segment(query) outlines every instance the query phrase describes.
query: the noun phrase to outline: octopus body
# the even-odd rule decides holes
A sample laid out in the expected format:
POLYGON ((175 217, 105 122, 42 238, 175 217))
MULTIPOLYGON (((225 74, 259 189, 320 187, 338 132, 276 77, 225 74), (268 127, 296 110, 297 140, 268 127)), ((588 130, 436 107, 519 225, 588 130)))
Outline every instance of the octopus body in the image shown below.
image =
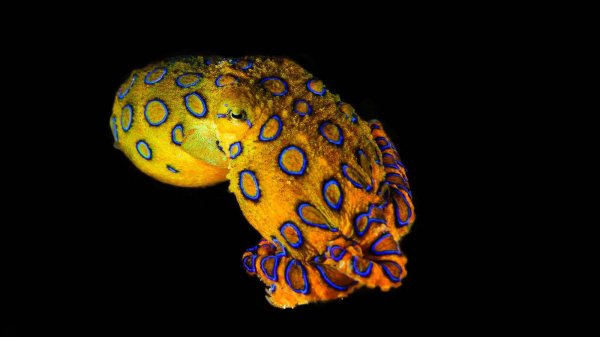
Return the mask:
POLYGON ((198 56, 167 60, 134 71, 117 92, 110 122, 116 145, 141 171, 163 182, 179 186, 202 187, 230 180, 229 191, 234 193, 245 218, 264 238, 242 255, 243 265, 249 274, 256 275, 267 286, 268 300, 272 305, 283 308, 344 297, 363 286, 387 290, 399 286, 406 273, 406 260, 399 248, 399 241, 408 231, 415 218, 406 171, 394 146, 378 121, 366 122, 360 119, 352 107, 327 90, 324 84, 293 61, 279 57, 207 58, 198 56))

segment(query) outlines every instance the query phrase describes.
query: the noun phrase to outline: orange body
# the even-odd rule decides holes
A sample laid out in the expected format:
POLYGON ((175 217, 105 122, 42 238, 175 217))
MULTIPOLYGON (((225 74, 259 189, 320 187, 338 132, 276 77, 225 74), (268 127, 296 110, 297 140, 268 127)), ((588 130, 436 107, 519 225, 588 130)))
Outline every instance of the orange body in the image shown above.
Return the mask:
POLYGON ((379 122, 368 123, 360 119, 353 108, 328 91, 322 83, 291 60, 283 58, 251 57, 211 60, 200 56, 166 61, 135 71, 118 92, 110 121, 118 146, 141 170, 159 180, 178 186, 206 186, 228 180, 245 217, 264 239, 243 255, 243 263, 248 272, 257 276, 268 286, 270 303, 281 308, 343 297, 362 286, 386 290, 399 286, 405 274, 406 259, 399 250, 399 241, 408 231, 415 217, 406 173, 395 148, 388 138, 379 122))

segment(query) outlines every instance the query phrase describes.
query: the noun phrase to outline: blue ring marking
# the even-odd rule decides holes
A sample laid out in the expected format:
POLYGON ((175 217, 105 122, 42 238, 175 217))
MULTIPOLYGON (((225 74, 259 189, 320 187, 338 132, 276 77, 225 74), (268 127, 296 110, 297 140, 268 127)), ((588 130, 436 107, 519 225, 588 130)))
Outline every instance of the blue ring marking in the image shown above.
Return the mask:
MULTIPOLYGON (((381 241, 389 236, 393 236, 392 235, 388 233, 388 234, 382 236, 371 245, 371 252, 376 255, 387 255, 391 254, 402 255, 400 251, 398 250, 377 251, 375 249, 376 247, 381 241)), ((397 242, 396 245, 397 247, 397 242)))
POLYGON ((367 185, 366 190, 366 192, 370 192, 368 191, 372 190, 373 187, 372 186, 374 183, 374 181, 372 177, 371 178, 371 184, 369 185, 367 185))
POLYGON ((326 261, 324 260, 328 259, 322 255, 318 255, 314 257, 312 261, 316 263, 322 263, 326 261))
POLYGON ((195 93, 191 93, 185 96, 185 104, 188 111, 193 115, 197 117, 201 117, 205 116, 206 112, 207 112, 207 108, 206 104, 204 100, 199 94, 195 93), (201 102, 203 106, 203 112, 200 114, 199 114, 192 110, 188 103, 188 97, 191 97, 189 96, 194 96, 198 97, 201 102))
POLYGON ((346 249, 345 251, 342 247, 337 246, 333 246, 332 245, 330 254, 333 260, 338 261, 340 261, 346 253, 346 249), (338 256, 337 257, 334 251, 337 249, 337 250, 341 250, 341 254, 338 256))
POLYGON ((354 281, 351 285, 347 286, 340 286, 335 284, 330 280, 327 277, 324 271, 320 265, 315 265, 316 267, 319 271, 321 275, 321 276, 329 285, 338 290, 342 290, 343 291, 348 289, 356 284, 358 282, 354 281))
POLYGON ((118 135, 116 123, 116 117, 114 117, 112 118, 113 124, 113 130, 115 141, 118 141, 118 135))
POLYGON ((174 173, 178 173, 179 171, 168 165, 167 164, 167 169, 172 172, 174 173))
POLYGON ((133 114, 131 105, 127 104, 127 105, 123 107, 121 117, 122 130, 127 131, 130 129, 132 122, 133 118, 133 114), (126 108, 129 108, 129 122, 127 126, 125 128, 125 125, 123 123, 123 113, 126 108))
POLYGON ((346 103, 342 102, 339 102, 338 105, 338 111, 344 113, 346 118, 349 116, 346 113, 341 110, 342 105, 346 103))
POLYGON ((278 258, 274 256, 269 256, 261 260, 261 269, 267 279, 277 282, 277 272, 278 262, 278 258), (274 265, 273 268, 273 276, 270 276, 266 271, 264 268, 264 263, 267 259, 271 259, 271 258, 275 259, 274 265))
MULTIPOLYGON (((401 277, 395 278, 389 270, 384 264, 380 264, 380 265, 387 275, 389 279, 390 279, 395 282, 397 282, 401 280, 401 277)), ((397 263, 390 261, 380 261, 383 262, 392 263, 398 267, 400 272, 400 276, 402 273, 402 267, 397 264, 397 263)))
POLYGON ((382 166, 386 167, 393 168, 399 171, 400 171, 400 169, 398 165, 394 164, 385 164, 382 166))
POLYGON ((378 147, 379 147, 381 151, 391 148, 390 143, 385 137, 379 137, 375 138, 375 141, 380 140, 385 140, 387 144, 382 146, 381 146, 377 143, 376 143, 378 147))
POLYGON ((306 85, 309 91, 310 91, 315 94, 320 95, 324 95, 325 91, 326 91, 324 85, 323 87, 323 91, 321 92, 314 91, 310 86, 310 83, 316 80, 314 79, 312 79, 308 81, 306 85))
POLYGON ((260 196, 260 191, 259 186, 257 180, 255 176, 251 171, 245 170, 240 173, 240 174, 239 182, 240 188, 245 197, 246 197, 252 200, 258 200, 260 196), (256 194, 255 196, 251 196, 246 193, 243 186, 243 182, 242 184, 244 174, 249 174, 252 178, 255 184, 256 188, 256 194))
POLYGON ((271 93, 276 96, 280 96, 284 95, 288 92, 287 83, 280 78, 276 77, 267 77, 260 81, 261 86, 266 81, 272 79, 278 80, 282 82, 284 86, 284 92, 282 93, 271 93))
POLYGON ((121 94, 121 90, 119 90, 118 94, 118 98, 121 99, 122 99, 128 94, 130 87, 128 87, 123 94, 121 94))
POLYGON ((344 175, 352 184, 353 185, 358 188, 364 189, 365 187, 351 179, 347 174, 346 172, 346 168, 350 167, 348 165, 344 165, 342 169, 344 175))
POLYGON ((357 258, 358 257, 354 256, 353 261, 353 269, 354 273, 360 276, 366 277, 370 275, 372 267, 373 262, 369 260, 369 265, 366 271, 362 272, 358 269, 356 265, 357 258))
POLYGON ((146 75, 145 79, 145 83, 148 84, 154 84, 160 81, 164 76, 167 72, 167 69, 165 68, 156 68, 151 72, 146 75), (163 74, 157 79, 153 81, 148 81, 148 77, 158 70, 164 70, 163 74))
POLYGON ((144 158, 148 160, 149 160, 152 158, 152 154, 151 150, 146 142, 142 140, 141 140, 137 142, 136 147, 139 154, 144 158), (148 151, 148 157, 147 157, 142 154, 140 150, 140 146, 145 146, 148 151))
POLYGON ((294 248, 297 248, 301 246, 303 242, 301 231, 297 228, 297 226, 290 222, 287 222, 281 227, 280 232, 288 244, 294 248), (295 244, 291 243, 285 235, 284 233, 284 229, 288 227, 290 227, 295 230, 299 239, 297 243, 295 244))
MULTIPOLYGON (((226 75, 222 75, 220 76, 216 79, 215 83, 217 86, 218 87, 224 87, 226 85, 230 85, 229 83, 227 84, 220 85, 219 82, 220 78, 226 75)), ((228 74, 226 74, 233 77, 235 81, 233 82, 238 82, 238 78, 232 75, 228 74)), ((233 84, 232 82, 231 84, 233 84)))
POLYGON ((407 172, 409 171, 405 168, 405 167, 400 161, 396 160, 396 163, 400 166, 407 172))
POLYGON ((180 145, 183 143, 176 140, 176 135, 175 137, 176 130, 180 129, 183 136, 184 135, 183 130, 183 129, 182 125, 178 125, 174 127, 172 131, 172 140, 176 145, 180 145))
POLYGON ((239 141, 234 143, 230 146, 229 152, 230 150, 230 158, 233 159, 234 159, 241 154, 242 148, 241 144, 239 141), (234 146, 236 149, 235 154, 233 151, 234 146))
POLYGON ((279 164, 281 169, 285 172, 291 175, 303 175, 306 167, 306 162, 307 162, 305 153, 302 150, 295 146, 289 146, 282 151, 279 157, 279 164), (298 171, 290 171, 285 168, 282 163, 282 160, 284 155, 287 151, 293 149, 297 149, 301 154, 303 158, 303 163, 302 168, 298 171))
POLYGON ((252 123, 247 119, 246 121, 249 126, 250 129, 252 127, 252 123))
MULTIPOLYGON (((385 177, 386 179, 386 181, 389 176, 397 177, 396 176, 400 178, 404 181, 406 182, 406 180, 402 175, 395 173, 386 173, 385 177)), ((394 184, 396 183, 389 183, 399 187, 400 185, 394 184)), ((404 189, 403 185, 401 188, 404 189)), ((408 194, 408 191, 407 192, 408 194)))
POLYGON ((400 227, 408 225, 410 218, 412 214, 411 209, 406 199, 402 193, 395 192, 398 194, 402 197, 405 202, 407 206, 408 212, 407 220, 406 221, 402 221, 399 213, 399 207, 395 199, 396 198, 391 198, 392 201, 394 205, 394 209, 397 221, 398 221, 399 225, 396 225, 396 227, 400 227))
MULTIPOLYGON (((246 70, 250 68, 251 66, 252 68, 253 62, 249 61, 248 60, 249 64, 249 65, 245 67, 240 68, 238 69, 245 70, 246 70)), ((242 61, 240 60, 234 60, 236 61, 232 61, 232 65, 235 65, 236 63, 242 61)))
POLYGON ((339 230, 336 228, 331 228, 325 224, 317 224, 310 222, 307 220, 305 218, 302 213, 302 208, 303 208, 307 206, 315 207, 307 203, 303 203, 298 206, 298 213, 302 220, 309 225, 321 228, 330 230, 331 231, 336 232, 339 230))
POLYGON ((370 224, 369 220, 368 213, 360 213, 355 217, 354 226, 358 236, 362 236, 364 233, 368 231, 370 224), (362 231, 361 232, 358 228, 358 224, 359 220, 363 217, 367 217, 367 225, 366 225, 364 230, 362 231))
POLYGON ((312 109, 309 103, 304 100, 299 100, 294 103, 294 111, 300 115, 301 116, 309 115, 312 111, 312 109), (308 111, 306 113, 302 113, 297 110, 296 107, 298 103, 302 103, 300 102, 306 103, 306 104, 308 107, 308 111))
POLYGON ((341 187, 338 182, 334 179, 332 179, 324 185, 323 192, 323 196, 326 202, 329 206, 335 210, 339 210, 340 207, 342 203, 343 197, 343 195, 341 187), (327 188, 332 184, 333 184, 337 186, 340 193, 340 197, 338 201, 337 205, 332 204, 327 197, 326 192, 327 188))
POLYGON ((309 290, 309 285, 306 276, 306 272, 302 264, 293 258, 288 264, 286 268, 285 275, 286 281, 287 283, 294 292, 305 294, 308 294, 309 290), (298 290, 293 288, 290 281, 289 280, 289 270, 292 268, 290 267, 294 264, 298 264, 300 266, 302 273, 305 285, 304 289, 298 290))
POLYGON ((134 75, 130 84, 124 93, 121 96, 121 90, 119 90, 118 94, 118 98, 121 99, 125 97, 129 92, 129 90, 134 83, 137 77, 137 73, 136 75, 134 75))
POLYGON ((358 150, 357 156, 358 160, 357 161, 360 166, 361 162, 361 154, 364 155, 364 156, 368 162, 368 158, 367 156, 362 150, 358 150))
POLYGON ((277 238, 273 237, 272 236, 272 240, 281 247, 282 253, 276 254, 278 256, 283 256, 287 257, 288 256, 287 251, 285 247, 277 238))
MULTIPOLYGON (((410 191, 406 188, 404 186, 395 184, 393 183, 389 183, 389 184, 394 186, 404 191, 408 194, 410 194, 410 191)), ((397 191, 396 193, 398 193, 397 191)))
POLYGON ((144 112, 146 119, 150 125, 155 126, 157 126, 163 123, 167 118, 169 114, 168 110, 166 106, 162 101, 157 99, 153 99, 153 100, 148 101, 145 107, 145 111, 144 112), (165 115, 163 119, 160 121, 156 123, 152 123, 149 118, 147 114, 147 108, 150 103, 155 101, 158 102, 163 106, 163 107, 165 111, 165 115))
POLYGON ((273 283, 269 289, 270 292, 274 292, 276 288, 276 285, 274 284, 273 283))
POLYGON ((379 125, 375 124, 372 124, 371 127, 371 129, 380 129, 379 125))
POLYGON ((262 141, 270 141, 276 139, 279 135, 282 129, 282 122, 280 118, 279 117, 274 115, 267 120, 261 128, 259 139, 262 141), (279 126, 276 134, 272 137, 271 138, 267 138, 263 137, 264 128, 271 119, 276 119, 279 124, 279 126))
POLYGON ((343 140, 343 136, 340 127, 332 123, 326 122, 321 125, 320 130, 323 136, 330 142, 337 145, 341 145, 341 144, 343 140), (340 137, 339 141, 334 141, 327 137, 327 136, 323 131, 323 127, 328 124, 329 124, 333 125, 338 128, 338 130, 340 137))
POLYGON ((352 123, 356 123, 357 122, 357 118, 356 114, 353 113, 351 121, 352 123))
POLYGON ((185 88, 193 86, 197 84, 201 78, 201 75, 193 73, 186 73, 182 75, 181 75, 177 78, 176 83, 181 87, 185 88), (193 75, 197 77, 196 82, 195 80, 192 84, 186 85, 180 83, 180 79, 185 76, 189 76, 187 75, 193 75))
MULTIPOLYGON (((368 223, 369 226, 371 222, 375 222, 380 223, 387 224, 387 222, 381 219, 375 218, 369 218, 368 223)), ((377 207, 378 209, 380 208, 378 207, 377 207)))
POLYGON ((228 115, 225 114, 217 114, 217 118, 224 118, 228 115))
POLYGON ((243 264, 247 271, 248 270, 250 272, 256 272, 255 263, 256 255, 249 255, 251 256, 246 256, 243 261, 243 264), (248 268, 246 262, 247 259, 251 257, 252 259, 252 269, 248 268))

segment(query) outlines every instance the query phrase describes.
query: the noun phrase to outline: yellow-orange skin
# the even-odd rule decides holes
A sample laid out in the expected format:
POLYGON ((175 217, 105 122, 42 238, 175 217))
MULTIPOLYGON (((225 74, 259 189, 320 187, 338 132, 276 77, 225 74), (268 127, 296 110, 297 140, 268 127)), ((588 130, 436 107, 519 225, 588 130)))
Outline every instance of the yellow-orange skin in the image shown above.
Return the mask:
MULTIPOLYGON (((392 250, 414 221, 414 214, 407 181, 399 189, 386 184, 386 173, 394 173, 406 178, 403 166, 384 167, 382 154, 400 161, 394 147, 382 147, 374 138, 381 137, 387 138, 380 124, 361 121, 350 105, 341 102, 339 96, 328 92, 325 86, 293 61, 285 58, 251 57, 211 60, 209 66, 205 57, 192 57, 175 60, 168 60, 134 71, 118 91, 110 120, 111 129, 116 132, 116 146, 143 172, 163 182, 179 186, 206 186, 229 180, 229 190, 235 194, 242 211, 249 222, 266 240, 244 254, 244 262, 250 274, 256 274, 271 289, 267 298, 274 306, 285 308, 307 303, 344 297, 361 286, 378 287, 385 291, 402 283, 388 277, 381 266, 391 261, 401 267, 401 279, 405 276, 406 258, 399 253, 376 255, 370 251, 372 243, 389 233, 393 238, 392 250), (287 174, 279 164, 280 154, 289 146, 300 148, 305 154, 305 172, 301 175, 287 174), (150 125, 144 114, 146 104, 153 99, 162 100, 169 111, 166 120, 158 126, 150 125), (337 211, 325 202, 323 195, 324 182, 335 179, 341 187, 343 201, 337 211), (245 196, 240 187, 240 176, 243 171, 252 172, 257 179, 259 198, 255 201, 245 196), (316 218, 325 221, 328 228, 312 226, 299 217, 298 206, 306 202, 316 209, 316 218), (303 243, 296 249, 282 236, 281 229, 285 222, 293 222, 301 232, 303 243), (191 93, 200 95, 206 104, 206 113, 201 117, 193 116, 186 106, 184 97, 191 93), (338 126, 343 137, 341 145, 333 144, 323 136, 319 128, 325 121, 338 126), (261 260, 275 255, 278 262, 276 282, 266 278, 260 267, 261 260), (305 284, 296 267, 292 268, 286 279, 286 268, 291 260, 297 260, 305 268, 309 291, 304 294, 289 287, 305 284), (371 223, 369 229, 361 236, 356 233, 355 219, 358 214, 370 211, 369 216, 383 221, 371 223), (187 73, 199 74, 201 78, 196 85, 185 88, 176 84, 178 77, 187 73), (370 276, 357 275, 353 268, 354 257, 365 263, 373 261, 370 276), (125 132, 120 115, 127 104, 133 108, 133 120, 129 129, 125 132), (144 80, 150 72, 164 67, 167 71, 159 82, 147 84, 144 80), (343 165, 348 165, 349 176, 368 185, 372 178, 373 184, 371 189, 357 188, 342 172, 343 165), (139 140, 144 140, 153 153, 149 161, 141 156, 136 147, 139 140), (310 114, 302 116, 294 110, 294 102, 305 100, 311 107, 310 114), (172 142, 172 129, 181 124, 185 136, 181 145, 172 142), (329 248, 333 246, 343 247, 347 253, 338 261, 332 258, 329 248), (282 123, 280 134, 274 139, 266 142, 260 139, 261 131, 266 138, 277 134, 277 125, 271 116, 278 116, 282 123), (327 271, 328 278, 347 289, 339 290, 325 282, 317 267, 327 271), (235 159, 231 159, 230 146, 240 141, 242 151, 235 159), (397 227, 394 206, 407 224, 397 227), (287 92, 281 96, 284 88, 279 81, 262 81, 271 77, 279 78, 287 84, 287 92), (324 95, 313 94, 309 89, 325 89, 324 95), (357 156, 358 150, 362 151, 367 159, 362 162, 357 156), (396 194, 381 191, 395 188, 396 194), (167 169, 167 165, 176 169, 176 173, 167 169), (243 114, 245 120, 233 118, 243 114), (254 266, 248 266, 247 261, 254 261, 254 266), (371 123, 380 128, 371 130, 371 123), (400 193, 407 202, 401 202, 400 193), (256 255, 254 260, 245 259, 256 255)), ((302 166, 296 151, 294 156, 286 157, 284 164, 296 169, 302 166)), ((246 174, 246 193, 256 196, 256 187, 246 174)), ((335 136, 335 128, 327 126, 324 131, 335 136)), ((150 80, 158 78, 155 73, 150 80)))

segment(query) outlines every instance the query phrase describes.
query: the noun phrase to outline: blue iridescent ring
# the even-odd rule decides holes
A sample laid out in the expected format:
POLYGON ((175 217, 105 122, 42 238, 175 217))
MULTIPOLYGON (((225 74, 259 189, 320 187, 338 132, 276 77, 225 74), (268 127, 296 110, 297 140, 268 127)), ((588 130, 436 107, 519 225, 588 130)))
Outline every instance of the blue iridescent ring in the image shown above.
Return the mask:
MULTIPOLYGON (((384 264, 380 264, 380 265, 387 275, 389 279, 395 282, 399 282, 401 279, 401 277, 395 278, 389 270, 384 264)), ((396 265, 398 268, 400 272, 400 276, 402 273, 402 267, 397 264, 397 263, 390 261, 385 261, 386 263, 390 263, 396 265)), ((382 262, 384 262, 383 260, 382 262)))
POLYGON ((309 285, 306 276, 306 271, 301 263, 294 259, 292 259, 288 264, 285 271, 285 275, 286 281, 287 283, 294 292, 305 294, 308 294, 309 290, 309 285), (293 264, 297 264, 301 269, 305 287, 303 288, 305 289, 294 289, 289 279, 289 272, 293 264))
POLYGON ((261 269, 266 278, 268 278, 268 279, 276 282, 277 280, 277 276, 278 258, 275 256, 269 256, 267 257, 262 259, 261 263, 260 264, 261 269), (264 264, 267 259, 275 259, 274 265, 273 268, 273 274, 272 276, 267 273, 264 267, 264 264))
POLYGON ((364 189, 365 187, 357 182, 350 178, 346 172, 346 170, 349 166, 348 165, 344 165, 342 168, 343 173, 346 178, 352 183, 352 185, 358 188, 364 189))
MULTIPOLYGON (((219 80, 224 76, 226 75, 222 75, 220 76, 216 79, 215 83, 217 86, 218 87, 224 87, 225 85, 229 85, 230 83, 225 84, 221 84, 220 85, 219 80)), ((232 75, 229 75, 234 78, 235 81, 233 82, 238 82, 238 78, 232 75)))
POLYGON ((324 86, 322 92, 318 92, 314 90, 310 87, 310 83, 316 80, 314 79, 312 79, 308 81, 306 85, 309 91, 310 91, 315 94, 320 95, 324 95, 325 91, 326 91, 324 86))
MULTIPOLYGON (((252 67, 253 63, 254 62, 248 61, 249 63, 250 64, 245 67, 242 67, 238 69, 245 70, 246 70, 252 67)), ((234 65, 242 60, 234 60, 233 62, 232 60, 232 65, 234 65)))
POLYGON ((309 103, 304 100, 299 100, 294 103, 294 111, 300 115, 301 116, 309 115, 312 111, 312 109, 309 103), (309 110, 305 113, 302 113, 298 111, 296 107, 298 103, 304 103, 307 105, 308 109, 309 110))
POLYGON ((340 261, 346 253, 346 250, 341 247, 337 246, 332 246, 330 252, 330 254, 333 260, 338 261, 340 261), (340 255, 336 255, 335 251, 340 251, 342 252, 338 254, 340 255))
POLYGON ((234 143, 230 146, 229 152, 230 150, 230 158, 233 159, 234 159, 241 154, 242 150, 242 147, 240 142, 239 141, 234 143))
POLYGON ((392 237, 392 239, 393 239, 392 235, 388 233, 388 234, 382 236, 371 245, 371 252, 376 255, 390 255, 388 254, 402 255, 400 251, 399 250, 395 250, 377 251, 375 250, 377 245, 383 240, 388 237, 392 237))
POLYGON ((294 248, 297 248, 301 246, 303 242, 301 231, 299 230, 297 226, 290 222, 287 222, 281 227, 280 232, 283 237, 290 246, 294 248), (292 228, 296 233, 298 237, 298 242, 294 244, 288 239, 284 232, 285 228, 289 228, 288 227, 292 228))
POLYGON ((169 114, 168 110, 166 106, 161 100, 157 99, 153 99, 153 100, 148 101, 145 107, 145 111, 144 112, 146 119, 150 125, 155 126, 157 126, 163 123, 167 118, 169 114), (148 105, 153 102, 157 102, 162 105, 163 108, 165 113, 163 119, 155 123, 152 122, 148 116, 147 112, 148 108, 148 105))
POLYGON ((174 173, 178 173, 179 171, 168 165, 167 164, 167 169, 172 172, 174 173))
POLYGON ((281 78, 275 77, 268 77, 261 80, 260 84, 263 85, 263 83, 267 81, 272 79, 280 81, 284 86, 284 92, 280 93, 276 93, 270 92, 273 94, 271 95, 280 96, 285 95, 288 91, 287 85, 285 81, 284 82, 281 78))
POLYGON ((183 143, 176 140, 176 131, 180 129, 183 136, 183 129, 182 125, 178 125, 174 127, 172 131, 172 140, 176 145, 180 145, 183 143))
POLYGON ((256 255, 248 255, 250 256, 246 256, 243 261, 244 267, 250 272, 256 272, 255 265, 255 263, 256 255), (249 268, 247 265, 246 261, 248 258, 252 258, 252 263, 251 261, 252 267, 253 268, 249 268))
POLYGON ((393 202, 394 206, 395 213, 398 224, 395 226, 400 227, 408 225, 410 218, 412 214, 411 209, 409 206, 408 202, 402 193, 397 193, 399 192, 394 191, 394 193, 399 194, 407 205, 408 213, 407 219, 406 221, 402 221, 399 213, 399 207, 397 203, 395 198, 391 198, 392 202, 393 202))
POLYGON ((148 84, 154 84, 158 82, 163 79, 164 76, 167 72, 166 68, 157 68, 155 69, 146 75, 145 79, 145 83, 148 84), (163 70, 163 72, 159 78, 153 81, 148 81, 149 76, 150 76, 155 72, 159 70, 163 70))
POLYGON ((304 152, 299 148, 295 146, 289 146, 282 151, 279 157, 279 165, 282 170, 287 173, 291 175, 303 175, 305 171, 306 165, 306 156, 304 152), (302 155, 303 159, 303 163, 301 169, 298 171, 291 171, 286 168, 285 167, 282 162, 282 160, 285 154, 285 153, 290 150, 296 150, 302 155))
POLYGON ((185 96, 185 104, 188 111, 193 115, 197 117, 202 117, 206 115, 207 109, 206 104, 204 100, 199 94, 195 93, 191 93, 185 96), (196 112, 189 106, 189 102, 188 101, 191 96, 193 96, 197 97, 200 101, 203 107, 203 109, 201 113, 196 112))
POLYGON ((370 213, 366 212, 368 213, 362 213, 358 214, 355 218, 354 224, 355 230, 358 236, 362 236, 368 229, 370 225, 368 214, 370 213), (358 225, 359 221, 364 217, 367 217, 367 224, 364 229, 365 230, 360 231, 358 225))
POLYGON ((375 141, 382 140, 384 140, 386 143, 387 144, 382 146, 377 143, 377 144, 381 151, 391 148, 389 140, 384 137, 379 137, 375 138, 375 141))
POLYGON ((340 146, 343 140, 343 136, 341 130, 337 125, 327 122, 326 122, 321 125, 320 130, 322 134, 329 142, 340 146), (333 126, 337 127, 340 138, 337 142, 331 139, 324 133, 323 128, 325 125, 329 125, 327 124, 335 125, 333 126))
POLYGON ((333 283, 326 275, 324 271, 321 266, 317 264, 316 267, 319 271, 321 276, 326 282, 327 283, 334 288, 342 291, 346 290, 357 283, 357 281, 355 281, 351 284, 347 286, 340 286, 333 283))
POLYGON ((240 174, 239 182, 240 188, 245 197, 255 201, 259 199, 260 195, 259 185, 255 176, 253 172, 247 170, 243 170, 240 174), (243 185, 243 178, 245 174, 246 174, 250 175, 253 180, 256 187, 256 195, 252 196, 246 193, 246 192, 243 185))
POLYGON ((282 129, 282 123, 281 119, 277 116, 271 116, 273 117, 269 118, 261 128, 260 134, 259 135, 259 139, 262 141, 270 141, 276 139, 279 135, 282 129), (273 119, 277 121, 279 126, 278 125, 278 129, 275 135, 269 138, 264 137, 263 134, 265 126, 266 126, 271 119, 273 119))
POLYGON ((113 130, 115 141, 118 141, 118 135, 116 123, 116 117, 114 117, 112 118, 113 124, 113 130))
POLYGON ((192 73, 186 73, 182 75, 181 75, 177 78, 176 83, 181 87, 185 88, 193 86, 197 84, 201 78, 202 77, 198 74, 192 73), (196 76, 197 78, 193 83, 186 85, 181 83, 180 80, 180 79, 185 76, 196 76))
POLYGON ((341 186, 339 184, 336 180, 332 179, 324 185, 323 192, 323 196, 326 202, 329 206, 335 210, 339 209, 342 203, 343 197, 341 186), (331 185, 335 185, 337 186, 340 193, 340 196, 337 204, 335 204, 331 203, 329 199, 327 197, 326 192, 328 188, 331 185))
POLYGON ((148 145, 145 141, 141 140, 137 142, 136 146, 137 150, 140 155, 141 156, 146 159, 149 160, 152 158, 152 152, 148 145), (145 147, 148 153, 148 156, 146 156, 141 152, 140 147, 145 147))
POLYGON ((372 267, 372 261, 369 261, 369 265, 366 270, 362 272, 358 269, 356 265, 357 258, 358 257, 354 256, 353 261, 353 269, 356 274, 360 276, 366 277, 370 275, 372 267))
POLYGON ((130 89, 134 83, 137 77, 137 73, 136 75, 134 75, 130 84, 123 94, 121 94, 121 90, 119 90, 118 94, 118 98, 121 99, 122 99, 128 94, 130 89))
POLYGON ((132 122, 133 116, 132 109, 131 105, 127 104, 122 110, 121 119, 122 128, 124 131, 128 131, 130 129, 132 122), (123 123, 123 116, 127 107, 128 109, 129 118, 129 122, 126 127, 123 123))
POLYGON ((337 232, 339 230, 336 228, 331 228, 326 224, 319 224, 313 223, 307 220, 302 213, 302 209, 308 206, 313 207, 315 207, 307 203, 303 203, 298 206, 298 210, 297 211, 302 220, 307 224, 313 226, 329 230, 333 232, 337 232))

